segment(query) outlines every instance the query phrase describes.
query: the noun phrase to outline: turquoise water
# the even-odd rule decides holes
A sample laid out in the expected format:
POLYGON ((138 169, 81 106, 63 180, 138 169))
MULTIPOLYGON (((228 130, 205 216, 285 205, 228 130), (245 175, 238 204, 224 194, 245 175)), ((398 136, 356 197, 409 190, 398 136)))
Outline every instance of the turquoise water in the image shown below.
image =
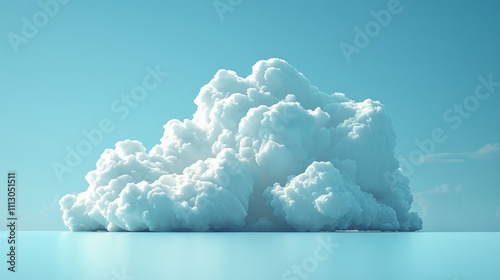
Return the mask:
MULTIPOLYGON (((75 279, 96 280, 187 279, 336 279, 447 279, 451 280, 458 279, 500 279, 500 233, 323 233, 159 233, 19 232, 17 238, 18 247, 15 273, 7 271, 7 262, 2 262, 0 279, 75 279)), ((0 246, 3 259, 7 259, 6 235, 3 231, 0 246)))

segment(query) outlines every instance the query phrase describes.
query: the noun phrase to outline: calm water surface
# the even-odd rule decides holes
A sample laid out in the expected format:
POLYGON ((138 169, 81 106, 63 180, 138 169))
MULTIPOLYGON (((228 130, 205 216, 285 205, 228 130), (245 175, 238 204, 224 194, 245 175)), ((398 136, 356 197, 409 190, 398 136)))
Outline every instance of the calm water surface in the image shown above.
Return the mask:
POLYGON ((293 280, 312 279, 439 279, 458 280, 468 279, 495 280, 500 279, 500 233, 428 233, 424 232, 410 233, 137 233, 77 232, 18 232, 16 273, 7 272, 7 255, 6 233, 2 232, 0 243, 0 251, 3 257, 0 274, 0 279, 82 279, 86 280, 199 279, 289 279, 293 280))

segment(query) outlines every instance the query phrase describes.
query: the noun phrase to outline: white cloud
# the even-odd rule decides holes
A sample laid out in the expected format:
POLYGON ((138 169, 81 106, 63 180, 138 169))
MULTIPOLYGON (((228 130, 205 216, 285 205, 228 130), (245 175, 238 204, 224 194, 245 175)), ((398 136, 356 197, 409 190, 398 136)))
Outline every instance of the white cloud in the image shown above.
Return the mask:
POLYGON ((412 198, 407 179, 389 183, 386 179, 387 174, 402 176, 394 152, 396 137, 390 119, 381 103, 369 99, 359 103, 351 100, 341 93, 326 94, 310 84, 306 78, 285 61, 278 59, 257 61, 248 77, 244 78, 229 70, 219 70, 211 81, 201 89, 195 100, 197 108, 192 120, 171 120, 164 126, 165 132, 159 143, 148 152, 140 141, 127 140, 116 143, 115 148, 105 150, 96 164, 96 169, 87 174, 88 189, 77 195, 68 194, 59 201, 65 225, 72 230, 150 231, 263 230, 289 230, 310 231, 344 229, 419 230, 423 223, 416 213, 410 213, 412 198))
POLYGON ((475 151, 469 152, 445 153, 428 154, 423 156, 419 158, 420 161, 425 162, 463 162, 467 160, 480 160, 489 159, 493 158, 500 157, 500 143, 493 143, 491 144, 487 144, 475 151))
POLYGON ((424 191, 416 192, 415 191, 414 196, 423 195, 427 195, 440 194, 453 192, 458 193, 462 191, 462 185, 458 185, 453 187, 448 184, 441 184, 431 189, 424 191))
POLYGON ((469 157, 477 159, 485 159, 497 157, 500 157, 500 143, 494 143, 492 144, 488 144, 484 146, 478 150, 469 154, 469 157))
POLYGON ((422 215, 427 221, 430 215, 430 207, 436 207, 436 202, 441 204, 445 201, 451 205, 455 205, 457 201, 453 200, 463 191, 462 185, 451 186, 448 184, 442 184, 430 189, 425 191, 415 192, 413 195, 416 206, 420 207, 422 215), (452 200, 450 204, 450 199, 452 200))

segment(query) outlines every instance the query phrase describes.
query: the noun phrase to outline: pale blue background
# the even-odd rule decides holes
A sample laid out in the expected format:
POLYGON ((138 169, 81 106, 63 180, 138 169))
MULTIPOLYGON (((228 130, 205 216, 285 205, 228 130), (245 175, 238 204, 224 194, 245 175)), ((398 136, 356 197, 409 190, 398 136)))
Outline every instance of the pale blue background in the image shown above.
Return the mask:
MULTIPOLYGON (((257 60, 278 57, 287 60, 324 92, 340 91, 359 101, 368 98, 382 101, 391 115, 398 135, 397 154, 405 157, 416 148, 413 140, 427 138, 435 127, 442 127, 448 135, 447 141, 437 147, 436 153, 472 152, 489 143, 500 143, 500 88, 455 131, 442 118, 443 112, 474 92, 478 76, 492 74, 495 80, 500 80, 500 1, 401 1, 402 13, 393 16, 390 24, 348 63, 339 48, 341 42, 353 43, 355 26, 364 27, 372 18, 370 11, 384 9, 389 1, 244 1, 220 20, 210 1, 70 1, 31 39, 15 53, 6 34, 10 32, 20 33, 23 17, 31 18, 40 8, 35 1, 1 1, 0 5, 0 93, 2 105, 0 112, 0 177, 10 170, 17 170, 19 179, 18 203, 21 230, 64 230, 57 203, 58 198, 67 193, 76 193, 86 189, 85 174, 93 169, 101 151, 126 138, 141 140, 149 148, 158 143, 163 131, 162 125, 172 118, 190 118, 195 109, 193 101, 199 90, 221 68, 231 69, 246 77, 257 60), (96 128, 101 119, 111 118, 116 127, 72 173, 65 174, 62 182, 58 180, 51 166, 54 161, 64 162, 65 146, 75 147, 83 138, 81 130, 96 128), (140 83, 147 65, 157 65, 171 73, 169 77, 122 121, 110 109, 111 103, 140 83)), ((420 166, 410 176, 412 190, 424 198, 425 212, 422 205, 415 205, 424 218, 424 231, 500 231, 500 157, 481 160, 468 160, 458 163, 427 163, 420 166), (446 192, 430 191, 441 185, 449 186, 446 192)), ((6 212, 2 210, 0 216, 3 221, 6 212)), ((6 203, 0 199, 1 210, 6 203)))

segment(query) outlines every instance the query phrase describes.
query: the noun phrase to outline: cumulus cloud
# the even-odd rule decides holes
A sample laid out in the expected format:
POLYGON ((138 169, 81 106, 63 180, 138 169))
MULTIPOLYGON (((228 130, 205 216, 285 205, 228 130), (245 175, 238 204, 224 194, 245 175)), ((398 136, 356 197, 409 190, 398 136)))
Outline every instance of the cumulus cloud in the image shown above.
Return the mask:
POLYGON ((127 140, 116 143, 115 148, 105 150, 96 164, 96 169, 87 174, 88 189, 80 193, 64 195, 59 202, 65 225, 72 230, 147 231, 327 231, 344 229, 412 231, 422 229, 422 221, 418 215, 410 210, 413 199, 408 181, 402 174, 394 154, 396 135, 382 103, 368 99, 361 102, 353 101, 341 93, 326 94, 310 84, 309 80, 285 61, 277 58, 256 62, 249 77, 241 77, 229 70, 219 70, 208 84, 202 87, 195 101, 197 108, 192 119, 170 121, 164 126, 165 132, 159 143, 148 152, 140 141, 127 140), (388 175, 404 179, 395 181, 387 180, 388 175))
POLYGON ((428 154, 423 156, 419 158, 420 161, 425 162, 463 162, 467 160, 480 160, 489 159, 493 158, 500 157, 500 143, 490 143, 492 144, 487 144, 477 150, 469 152, 445 153, 428 154))

